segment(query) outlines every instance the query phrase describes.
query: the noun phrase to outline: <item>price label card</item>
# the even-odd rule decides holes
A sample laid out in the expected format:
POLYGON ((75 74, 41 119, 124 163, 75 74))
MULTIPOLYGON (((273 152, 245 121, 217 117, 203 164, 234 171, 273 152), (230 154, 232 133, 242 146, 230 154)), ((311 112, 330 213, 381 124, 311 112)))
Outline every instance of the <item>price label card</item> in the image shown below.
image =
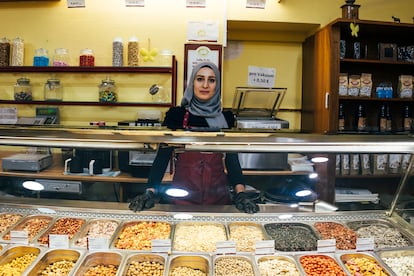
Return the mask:
POLYGON ((160 239, 158 240, 152 240, 151 243, 151 251, 155 253, 170 253, 171 251, 172 243, 170 239, 160 239))
POLYGON ((275 241, 273 240, 265 240, 261 241, 256 241, 255 246, 255 254, 257 255, 261 255, 274 254, 275 252, 275 241))
POLYGON ((356 242, 356 250, 359 251, 373 251, 375 247, 375 243, 373 238, 358 238, 356 242))
POLYGON ((125 0, 125 5, 128 7, 144 7, 145 5, 145 1, 143 0, 125 0))
POLYGON ((91 250, 105 250, 109 248, 109 239, 106 237, 88 237, 87 241, 88 249, 91 250))
POLYGON ((50 234, 49 237, 49 248, 69 248, 69 239, 68 235, 50 234))
POLYGON ((216 243, 216 254, 235 254, 236 252, 236 245, 235 241, 220 241, 216 243))
POLYGON ((335 252, 336 248, 336 240, 334 239, 328 239, 324 240, 318 240, 317 243, 317 252, 322 253, 330 253, 335 252))
POLYGON ((22 244, 28 244, 28 232, 26 231, 10 231, 10 239, 11 243, 22 244))
POLYGON ((85 0, 67 0, 67 4, 68 8, 76 8, 85 7, 85 0))

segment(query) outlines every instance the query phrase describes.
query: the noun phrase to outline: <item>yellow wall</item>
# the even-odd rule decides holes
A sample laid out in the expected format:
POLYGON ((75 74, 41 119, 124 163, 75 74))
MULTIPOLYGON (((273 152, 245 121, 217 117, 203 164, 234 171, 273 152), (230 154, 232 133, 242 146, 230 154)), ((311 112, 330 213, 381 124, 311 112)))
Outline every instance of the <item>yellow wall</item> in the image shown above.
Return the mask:
MULTIPOLYGON (((55 48, 62 47, 68 48, 75 66, 81 48, 90 48, 94 50, 97 65, 111 65, 111 50, 113 37, 121 36, 126 42, 131 35, 139 37, 141 46, 148 47, 147 41, 151 38, 151 46, 160 49, 171 49, 178 58, 178 103, 182 95, 184 48, 188 21, 215 20, 220 24, 220 42, 241 50, 239 55, 230 59, 225 59, 223 64, 224 78, 224 91, 223 100, 225 107, 230 107, 235 87, 247 84, 247 65, 276 68, 276 86, 288 88, 288 92, 282 105, 283 109, 301 109, 301 68, 302 56, 300 43, 244 41, 225 41, 225 19, 254 21, 310 23, 324 25, 336 18, 341 17, 342 0, 280 0, 267 0, 266 9, 246 9, 244 0, 207 0, 207 8, 185 8, 186 0, 145 0, 145 7, 125 7, 124 0, 86 0, 86 8, 68 8, 65 0, 59 1, 46 1, 10 2, 0 3, 0 37, 4 36, 11 39, 17 36, 22 37, 26 42, 25 65, 31 65, 35 48, 47 48, 51 57, 55 48)), ((69 124, 84 124, 90 121, 103 120, 113 125, 120 120, 133 120, 137 118, 137 107, 120 108, 60 106, 62 122, 69 124)), ((391 21, 391 14, 400 17, 402 22, 412 23, 414 2, 403 0, 360 0, 356 3, 361 5, 360 19, 391 21)), ((97 97, 97 86, 107 74, 87 75, 57 74, 65 87, 65 97, 88 94, 92 97, 97 97)), ((21 74, 6 74, 0 76, 0 99, 12 99, 12 86, 21 74)), ((121 89, 133 90, 134 86, 138 86, 136 77, 130 74, 120 75, 111 75, 121 89)), ((34 86, 35 98, 42 98, 43 84, 50 74, 27 74, 34 86)), ((294 129, 300 128, 300 114, 296 112, 282 112, 277 116, 288 120, 294 129)), ((34 108, 19 106, 19 116, 34 116, 34 108)), ((135 92, 127 92, 128 97, 135 92)))

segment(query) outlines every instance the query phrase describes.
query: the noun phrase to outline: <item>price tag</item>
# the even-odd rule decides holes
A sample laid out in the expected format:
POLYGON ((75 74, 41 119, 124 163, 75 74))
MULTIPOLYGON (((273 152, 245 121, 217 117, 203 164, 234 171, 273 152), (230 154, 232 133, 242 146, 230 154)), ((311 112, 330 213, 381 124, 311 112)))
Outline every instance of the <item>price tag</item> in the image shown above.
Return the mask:
POLYGON ((67 0, 67 4, 68 8, 74 8, 85 7, 85 0, 67 0))
POLYGON ((236 245, 235 241, 220 241, 216 243, 216 254, 235 254, 236 252, 236 245))
POLYGON ((275 241, 273 240, 264 240, 262 241, 256 241, 255 246, 255 254, 258 255, 274 254, 275 252, 275 241))
POLYGON ((106 237, 88 237, 87 241, 88 249, 91 250, 105 250, 109 248, 109 239, 106 237))
POLYGON ((336 239, 329 239, 325 240, 318 240, 317 243, 317 252, 322 253, 335 252, 336 248, 336 239))
POLYGON ((151 251, 155 253, 170 253, 171 251, 171 244, 172 244, 170 239, 161 239, 157 240, 152 240, 151 243, 151 251))
POLYGON ((358 238, 356 242, 356 250, 359 251, 373 251, 375 247, 375 243, 373 238, 358 238))
POLYGON ((11 243, 22 244, 28 244, 28 232, 26 231, 10 231, 10 239, 11 243))
POLYGON ((127 7, 144 7, 145 5, 145 1, 143 0, 125 0, 125 3, 127 7))
POLYGON ((69 239, 68 235, 50 234, 49 237, 49 248, 69 248, 69 239))

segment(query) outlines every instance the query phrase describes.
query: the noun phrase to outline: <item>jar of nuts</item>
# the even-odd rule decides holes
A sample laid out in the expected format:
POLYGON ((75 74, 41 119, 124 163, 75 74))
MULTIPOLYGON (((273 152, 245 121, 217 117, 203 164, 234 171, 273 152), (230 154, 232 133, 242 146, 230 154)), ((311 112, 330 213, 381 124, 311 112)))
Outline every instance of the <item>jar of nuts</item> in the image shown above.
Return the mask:
POLYGON ((128 66, 138 66, 139 58, 139 46, 138 41, 139 41, 137 37, 132 37, 129 39, 128 46, 128 66))
POLYGON ((86 48, 81 50, 79 60, 79 66, 83 67, 83 66, 87 67, 88 66, 94 66, 95 64, 95 60, 93 50, 88 48, 86 48))
POLYGON ((9 39, 5 37, 4 37, 0 39, 0 66, 9 66, 10 62, 10 55, 11 45, 9 39))
POLYGON ((99 86, 99 102, 106 103, 117 102, 117 88, 114 81, 108 77, 104 80, 102 80, 102 82, 99 86))
POLYGON ((17 101, 32 101, 32 88, 30 82, 31 81, 27 78, 22 77, 22 78, 17 79, 17 81, 14 87, 14 99, 17 101))
POLYGON ((11 65, 14 66, 23 66, 24 64, 24 41, 22 38, 18 37, 16 37, 13 41, 12 46, 12 50, 11 65))

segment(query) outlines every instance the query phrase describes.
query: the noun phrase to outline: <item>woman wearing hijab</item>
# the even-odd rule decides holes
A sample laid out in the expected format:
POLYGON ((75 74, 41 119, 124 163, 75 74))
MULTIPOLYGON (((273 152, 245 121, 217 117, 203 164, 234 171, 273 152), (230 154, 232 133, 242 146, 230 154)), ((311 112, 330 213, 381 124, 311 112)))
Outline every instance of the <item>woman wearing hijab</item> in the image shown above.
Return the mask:
MULTIPOLYGON (((245 187, 243 183, 243 177, 237 153, 180 152, 176 154, 175 170, 171 187, 187 191, 188 196, 177 198, 169 198, 169 202, 176 204, 198 204, 207 205, 211 204, 224 205, 232 203, 230 189, 234 191, 233 202, 239 210, 248 213, 254 213, 258 211, 258 206, 244 193, 245 187)), ((180 129, 220 129, 231 128, 234 124, 234 117, 231 111, 222 111, 221 100, 221 88, 220 73, 216 65, 210 62, 201 62, 193 68, 191 77, 180 106, 170 108, 166 114, 163 125, 173 130, 180 129)), ((174 150, 173 147, 160 145, 149 174, 148 183, 149 187, 145 193, 134 198, 128 207, 135 211, 152 208, 157 200, 161 181, 174 150)))

